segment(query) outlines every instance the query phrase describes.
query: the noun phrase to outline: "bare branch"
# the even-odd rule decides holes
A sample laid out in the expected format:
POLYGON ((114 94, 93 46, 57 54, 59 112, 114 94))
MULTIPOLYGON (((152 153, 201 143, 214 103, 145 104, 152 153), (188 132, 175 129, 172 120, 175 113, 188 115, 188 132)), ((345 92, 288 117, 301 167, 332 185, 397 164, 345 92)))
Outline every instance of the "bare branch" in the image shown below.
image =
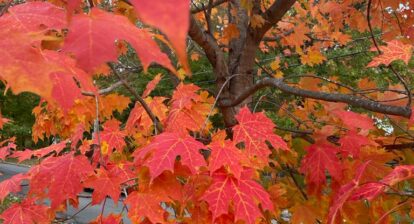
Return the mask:
POLYGON ((395 115, 404 117, 409 118, 411 114, 411 109, 409 108, 383 104, 367 99, 358 96, 335 93, 318 92, 312 91, 290 86, 283 81, 283 79, 271 78, 266 78, 259 81, 254 85, 243 92, 236 98, 232 100, 226 99, 221 100, 219 104, 220 107, 231 107, 239 104, 245 99, 260 89, 267 87, 274 87, 286 93, 292 94, 298 96, 309 98, 322 100, 332 102, 340 102, 349 104, 349 105, 363 108, 367 110, 384 114, 395 115))
POLYGON ((113 72, 120 80, 124 86, 135 98, 141 105, 144 109, 153 122, 157 133, 159 133, 163 131, 163 129, 158 119, 154 113, 152 111, 148 105, 142 97, 138 94, 118 72, 115 67, 114 64, 110 63, 108 63, 109 67, 111 68, 113 72))
POLYGON ((384 145, 382 146, 387 150, 401 150, 410 148, 413 149, 414 147, 414 142, 410 142, 410 143, 392 144, 384 145))
POLYGON ((201 12, 207 9, 208 8, 213 8, 218 6, 228 1, 229 0, 219 0, 215 1, 215 2, 210 5, 212 6, 205 6, 205 5, 191 9, 191 13, 193 14, 201 12))
POLYGON ((297 0, 276 0, 266 11, 264 14, 265 23, 258 31, 259 36, 261 37, 274 25, 282 19, 282 18, 286 13, 293 5, 296 1, 297 0))
MULTIPOLYGON (((115 83, 106 88, 99 90, 98 93, 100 95, 105 95, 110 93, 115 89, 123 84, 122 81, 119 81, 115 83)), ((82 95, 89 96, 94 96, 96 95, 92 92, 82 91, 82 95)))
POLYGON ((203 49, 206 55, 213 67, 216 65, 218 55, 221 51, 217 43, 212 36, 205 32, 197 23, 196 19, 192 16, 190 18, 190 26, 188 34, 192 39, 194 41, 203 49))

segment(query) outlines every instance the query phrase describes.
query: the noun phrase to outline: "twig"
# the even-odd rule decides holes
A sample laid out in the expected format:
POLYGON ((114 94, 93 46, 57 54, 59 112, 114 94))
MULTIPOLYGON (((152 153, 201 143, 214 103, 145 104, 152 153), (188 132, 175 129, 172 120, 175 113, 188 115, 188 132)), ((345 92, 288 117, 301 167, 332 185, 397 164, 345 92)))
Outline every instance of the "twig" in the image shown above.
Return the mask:
POLYGON ((287 170, 295 185, 297 189, 298 189, 305 200, 308 200, 308 196, 307 195, 299 185, 299 184, 293 174, 291 169, 287 164, 287 170))
POLYGON ((7 11, 8 9, 11 5, 13 1, 11 0, 10 0, 1 8, 0 13, 0 17, 4 15, 7 11))
POLYGON ((226 79, 226 80, 222 86, 221 87, 212 106, 211 107, 207 117, 206 118, 204 123, 201 129, 201 132, 203 132, 213 111, 223 90, 229 81, 233 78, 240 75, 241 74, 235 74, 226 79))
MULTIPOLYGON (((99 95, 105 95, 110 93, 115 89, 121 85, 122 85, 122 81, 119 81, 115 83, 106 88, 102 89, 101 88, 98 92, 99 95)), ((94 96, 96 95, 92 92, 82 91, 82 95, 89 96, 94 96)))
POLYGON ((370 18, 371 20, 371 10, 372 0, 368 0, 367 9, 367 14, 366 19, 367 17, 368 27, 370 32, 371 38, 373 42, 374 45, 378 51, 379 52, 381 53, 381 51, 376 40, 374 35, 372 26, 371 22, 370 18))
POLYGON ((94 123, 94 132, 96 136, 97 140, 97 144, 99 151, 100 158, 100 162, 99 163, 104 167, 106 167, 101 150, 101 146, 100 131, 100 126, 99 109, 99 97, 97 94, 95 97, 96 116, 94 123))
POLYGON ((107 199, 107 197, 105 197, 101 210, 100 217, 100 223, 102 223, 103 215, 106 203, 107 199))
POLYGON ((376 224, 381 223, 383 219, 392 213, 396 211, 396 210, 409 202, 413 201, 411 200, 407 200, 404 202, 399 204, 387 212, 379 218, 376 222, 376 224))
POLYGON ((91 206, 92 201, 91 201, 88 203, 83 207, 71 216, 68 218, 66 219, 68 220, 72 219, 77 215, 83 211, 88 207, 89 207, 90 204, 91 206))
POLYGON ((144 109, 150 118, 153 122, 157 133, 161 133, 163 130, 163 129, 155 114, 152 111, 148 105, 145 101, 123 78, 118 72, 115 67, 113 63, 108 63, 109 66, 112 70, 115 75, 119 78, 123 85, 135 98, 141 105, 144 109))
POLYGON ((194 9, 191 9, 191 13, 194 14, 205 10, 207 7, 212 8, 216 7, 228 1, 229 0, 217 0, 217 1, 211 4, 211 6, 209 6, 205 7, 204 5, 201 7, 197 7, 194 3, 195 7, 194 9))

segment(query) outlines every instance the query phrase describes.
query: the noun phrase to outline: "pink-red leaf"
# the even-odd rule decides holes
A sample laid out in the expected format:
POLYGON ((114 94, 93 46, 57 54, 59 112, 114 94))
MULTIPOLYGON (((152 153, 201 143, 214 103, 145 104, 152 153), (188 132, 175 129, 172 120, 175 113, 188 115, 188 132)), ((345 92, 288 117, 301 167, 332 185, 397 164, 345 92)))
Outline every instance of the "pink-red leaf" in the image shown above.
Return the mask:
POLYGON ((11 149, 16 149, 16 146, 14 142, 9 142, 7 139, 6 141, 0 142, 0 145, 2 145, 2 143, 6 142, 7 145, 0 147, 0 160, 5 160, 6 156, 7 156, 11 153, 11 149))
POLYGON ((335 223, 335 220, 339 217, 338 214, 340 210, 344 204, 350 197, 359 184, 359 182, 365 169, 370 161, 367 161, 359 166, 356 171, 355 176, 351 182, 342 186, 334 197, 331 205, 329 209, 328 218, 328 223, 331 224, 335 223))
POLYGON ((93 188, 94 190, 92 196, 92 204, 98 204, 102 202, 108 195, 116 202, 118 201, 121 191, 121 184, 127 181, 129 179, 123 175, 119 175, 119 172, 117 172, 117 168, 113 168, 108 171, 104 168, 100 167, 102 168, 98 169, 96 174, 91 176, 85 180, 84 185, 89 188, 93 188))
POLYGON ((353 200, 366 199, 371 200, 381 194, 386 189, 400 182, 414 177, 414 165, 401 165, 394 168, 392 172, 387 175, 381 180, 378 182, 368 183, 363 185, 355 191, 351 198, 353 200))
POLYGON ((333 179, 338 181, 342 176, 342 165, 337 157, 338 149, 328 143, 323 142, 314 144, 306 148, 307 153, 302 162, 300 169, 301 172, 305 174, 307 182, 308 182, 309 188, 317 192, 319 191, 322 185, 326 183, 326 171, 330 171, 329 172, 333 179))
POLYGON ((286 143, 280 136, 276 135, 273 131, 275 124, 268 118, 267 118, 263 112, 257 113, 251 113, 247 107, 243 107, 236 116, 238 123, 233 129, 233 139, 235 143, 244 142, 246 152, 249 158, 257 157, 264 162, 267 162, 269 156, 271 152, 266 145, 266 141, 270 142, 272 146, 278 149, 289 150, 286 143))
POLYGON ((94 172, 87 158, 83 155, 75 156, 72 152, 63 156, 57 157, 50 157, 46 159, 39 165, 34 167, 29 171, 29 176, 31 177, 30 188, 30 193, 42 196, 46 194, 51 201, 51 208, 57 208, 62 203, 68 199, 71 199, 75 206, 77 206, 77 194, 83 191, 83 186, 81 181, 94 172))
MULTIPOLYGON (((398 40, 393 40, 389 42, 387 42, 387 46, 381 46, 379 47, 382 52, 383 53, 373 58, 373 60, 366 66, 369 67, 375 67, 380 65, 383 64, 388 66, 390 63, 396 60, 403 60, 407 65, 410 59, 411 59, 412 53, 413 48, 412 45, 407 44, 407 45, 398 40)), ((375 50, 377 49, 372 49, 375 50)))
POLYGON ((21 186, 20 184, 23 179, 25 179, 25 176, 22 174, 17 174, 10 178, 2 181, 1 183, 0 181, 0 203, 2 203, 2 202, 6 196, 10 193, 16 193, 21 191, 21 186))
POLYGON ((67 24, 64 9, 58 7, 48 2, 35 1, 33 2, 27 2, 23 4, 18 4, 14 6, 9 8, 8 13, 2 16, 0 20, 0 27, 5 26, 9 26, 14 28, 12 29, 19 29, 23 30, 27 32, 45 30, 45 28, 56 29, 61 29, 65 28, 67 24))
POLYGON ((43 205, 39 205, 35 204, 33 200, 27 199, 22 202, 14 204, 6 210, 0 215, 0 219, 3 219, 3 224, 48 224, 52 222, 53 217, 48 214, 48 207, 43 205))
POLYGON ((147 84, 146 88, 143 93, 142 96, 142 98, 146 98, 155 88, 161 80, 162 76, 162 74, 160 73, 158 74, 147 84))
POLYGON ((132 3, 139 17, 143 22, 158 28, 168 37, 175 49, 180 62, 189 74, 190 70, 188 65, 186 53, 186 39, 189 26, 190 10, 190 0, 160 0, 156 1, 138 0, 131 0, 132 3))
POLYGON ((359 114, 351 111, 336 110, 332 112, 332 113, 342 120, 345 126, 351 129, 360 128, 366 130, 370 130, 374 128, 374 124, 373 120, 366 115, 359 114))
POLYGON ((146 216, 152 223, 165 223, 163 217, 164 211, 161 206, 161 199, 158 195, 150 193, 143 193, 135 191, 129 195, 124 203, 129 205, 128 216, 134 223, 140 223, 146 216))
POLYGON ((89 15, 79 14, 74 16, 69 27, 69 32, 63 47, 63 51, 71 52, 75 55, 79 66, 88 72, 92 72, 107 62, 116 61, 118 54, 115 41, 127 41, 134 47, 146 71, 151 62, 155 62, 173 71, 175 70, 171 65, 167 55, 162 52, 146 30, 140 29, 135 26, 125 17, 100 10, 97 8, 93 8, 89 15))
POLYGON ((157 135, 151 143, 143 148, 136 151, 134 154, 136 162, 143 159, 149 154, 152 155, 142 163, 150 169, 151 178, 153 179, 160 175, 164 171, 168 170, 173 171, 175 161, 178 154, 181 158, 181 163, 189 168, 194 175, 197 172, 198 168, 206 165, 204 158, 198 150, 205 148, 204 145, 188 135, 183 137, 177 133, 164 132, 164 133, 157 135))
POLYGON ((103 126, 103 130, 100 134, 101 140, 102 142, 106 142, 108 145, 108 155, 111 155, 113 149, 115 149, 118 151, 122 151, 122 150, 126 145, 124 138, 126 137, 126 135, 124 131, 120 130, 120 121, 113 119, 105 122, 103 126))
POLYGON ((349 155, 354 158, 358 158, 360 151, 361 147, 365 145, 369 145, 370 143, 369 139, 366 136, 360 135, 355 131, 349 131, 348 133, 340 138, 339 142, 341 145, 341 150, 345 155, 349 155))
POLYGON ((43 157, 47 155, 52 152, 54 152, 57 154, 58 154, 66 147, 67 141, 62 141, 62 142, 55 144, 53 144, 47 147, 41 149, 35 150, 32 151, 34 156, 39 157, 43 157))
POLYGON ((209 158, 209 169, 212 175, 216 171, 223 167, 227 169, 231 173, 238 179, 239 179, 243 170, 241 161, 246 161, 247 157, 236 147, 232 141, 228 140, 222 142, 213 140, 213 142, 208 146, 211 150, 211 154, 209 158))
POLYGON ((264 190, 262 186, 251 179, 250 171, 248 170, 243 172, 240 181, 222 172, 218 172, 213 175, 213 182, 201 199, 206 201, 209 205, 209 209, 212 213, 213 217, 213 221, 221 215, 229 213, 229 207, 233 201, 234 204, 235 220, 243 220, 247 223, 251 224, 256 222, 256 220, 262 215, 257 205, 261 204, 264 209, 273 209, 273 206, 270 200, 270 195, 264 190))

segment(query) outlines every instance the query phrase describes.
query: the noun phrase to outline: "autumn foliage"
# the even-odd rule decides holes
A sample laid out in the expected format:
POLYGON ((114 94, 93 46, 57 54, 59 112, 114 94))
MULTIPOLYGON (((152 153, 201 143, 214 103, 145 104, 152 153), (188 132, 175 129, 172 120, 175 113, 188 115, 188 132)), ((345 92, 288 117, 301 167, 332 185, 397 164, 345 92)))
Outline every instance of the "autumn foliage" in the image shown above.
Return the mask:
MULTIPOLYGON (((226 1, 152 0, 110 1, 51 0, 17 3, 5 1, 0 16, 0 79, 13 94, 30 92, 42 97, 39 105, 32 110, 35 120, 32 133, 34 142, 54 137, 56 143, 41 149, 19 149, 13 138, 0 141, 0 160, 15 158, 20 162, 35 158, 40 162, 26 173, 17 175, 0 183, 0 202, 10 194, 21 191, 21 181, 29 181, 29 191, 22 201, 11 206, 0 215, 4 223, 51 223, 59 212, 65 211, 68 205, 78 207, 80 194, 85 188, 93 189, 91 205, 103 204, 109 198, 120 203, 132 223, 271 223, 276 220, 280 223, 390 223, 399 220, 412 220, 414 167, 413 162, 413 119, 411 113, 412 46, 414 41, 412 2, 374 0, 362 1, 272 1, 236 0, 226 1), (388 70, 392 78, 385 78, 387 90, 368 77, 359 79, 356 86, 342 85, 339 74, 329 74, 329 78, 309 74, 294 77, 289 76, 290 67, 284 58, 296 57, 300 65, 310 69, 329 62, 327 51, 352 46, 356 32, 366 34, 371 46, 367 53, 373 55, 363 69, 388 70), (142 93, 136 91, 128 81, 128 69, 119 58, 131 51, 135 52, 145 76, 153 65, 178 80, 171 95, 160 96, 153 93, 164 76, 158 73, 142 93), (196 63, 204 54, 212 65, 217 90, 214 94, 188 81, 193 76, 189 61, 196 63), (290 95, 273 109, 260 111, 259 102, 269 100, 273 93, 259 94, 266 86, 290 95), (95 79, 111 77, 132 94, 130 98, 98 85, 95 79), (295 122, 294 129, 280 127, 275 124, 276 117, 288 118, 295 122), (256 49, 265 55, 276 51, 279 55, 267 64, 261 64, 256 49), (187 49, 188 38, 201 46, 199 51, 187 49), (115 115, 129 111, 125 120, 115 115), (218 125, 212 122, 213 115, 222 122, 218 125), (258 100, 253 103, 251 96, 258 96, 258 100), (405 68, 404 76, 398 73, 405 68)), ((121 223, 123 213, 104 217, 103 213, 91 223, 121 223)), ((12 121, 0 115, 0 128, 12 121)), ((344 60, 343 65, 354 66, 344 60)))

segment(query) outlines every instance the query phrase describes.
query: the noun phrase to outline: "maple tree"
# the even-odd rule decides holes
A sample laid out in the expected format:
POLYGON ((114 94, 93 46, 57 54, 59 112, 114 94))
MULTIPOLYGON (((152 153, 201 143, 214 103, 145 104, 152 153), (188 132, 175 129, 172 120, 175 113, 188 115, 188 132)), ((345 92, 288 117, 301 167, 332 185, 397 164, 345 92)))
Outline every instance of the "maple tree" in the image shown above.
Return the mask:
MULTIPOLYGON (((4 223, 52 223, 56 213, 79 205, 79 194, 86 188, 93 189, 91 205, 102 204, 103 208, 108 197, 120 202, 132 223, 272 223, 275 219, 279 223, 387 223, 397 220, 413 221, 414 202, 412 193, 414 132, 412 109, 412 91, 414 28, 413 1, 358 0, 354 1, 256 0, 125 0, 103 1, 59 0, 18 2, 7 0, 0 2, 0 79, 12 93, 32 92, 42 98, 32 112, 35 118, 31 136, 35 142, 54 137, 55 143, 44 148, 19 150, 14 138, 4 139, 0 144, 0 160, 16 157, 19 162, 35 158, 39 161, 26 174, 19 174, 0 183, 0 202, 9 194, 20 192, 22 180, 28 181, 30 190, 22 201, 14 204, 0 215, 4 223), (194 81, 198 75, 191 69, 203 59, 207 63, 215 90, 203 88, 194 81), (138 73, 138 80, 154 76, 140 94, 130 76, 138 73), (171 80, 171 93, 159 94, 155 90, 166 80, 171 80), (359 47, 358 41, 365 41, 367 46, 360 52, 348 52, 359 47), (102 78, 114 81, 107 86, 99 84, 102 78), (127 91, 130 97, 117 93, 117 87, 127 91), (365 57, 357 63, 351 58, 361 54, 365 57)), ((124 215, 113 213, 92 218, 90 223, 121 223, 124 215)), ((14 121, 0 115, 0 129, 14 121)))

